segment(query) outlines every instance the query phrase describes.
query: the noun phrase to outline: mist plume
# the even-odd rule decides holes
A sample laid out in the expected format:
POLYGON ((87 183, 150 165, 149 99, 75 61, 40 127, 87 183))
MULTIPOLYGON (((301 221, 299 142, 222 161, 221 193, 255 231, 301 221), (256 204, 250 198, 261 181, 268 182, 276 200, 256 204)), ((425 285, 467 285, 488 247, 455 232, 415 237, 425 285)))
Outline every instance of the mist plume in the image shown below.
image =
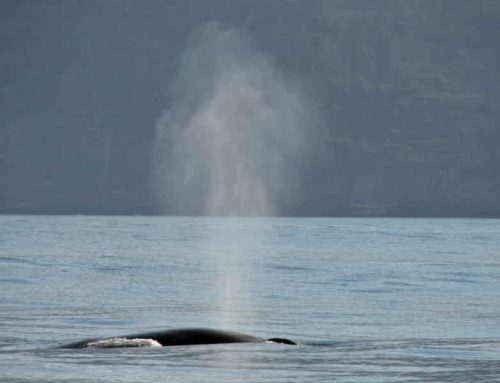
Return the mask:
POLYGON ((307 147, 306 132, 311 123, 310 107, 297 84, 285 78, 278 70, 270 58, 256 50, 240 32, 230 29, 223 29, 215 24, 209 24, 198 30, 191 39, 189 46, 182 58, 180 68, 171 91, 171 103, 158 121, 155 148, 155 180, 157 192, 167 214, 234 215, 238 216, 277 215, 286 206, 297 201, 302 158, 307 147))

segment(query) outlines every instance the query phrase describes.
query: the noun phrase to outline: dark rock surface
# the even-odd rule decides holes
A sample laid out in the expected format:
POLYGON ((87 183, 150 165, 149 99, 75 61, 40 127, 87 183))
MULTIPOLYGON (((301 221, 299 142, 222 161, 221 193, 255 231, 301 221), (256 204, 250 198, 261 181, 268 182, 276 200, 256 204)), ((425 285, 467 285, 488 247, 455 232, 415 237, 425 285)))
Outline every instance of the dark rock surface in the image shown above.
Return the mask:
POLYGON ((269 56, 286 77, 297 79, 320 113, 322 142, 311 154, 306 168, 302 169, 300 195, 280 212, 285 215, 466 216, 500 216, 500 2, 484 0, 387 1, 279 1, 213 0, 208 2, 188 0, 32 1, 6 0, 0 3, 0 213, 163 214, 154 191, 151 173, 151 147, 155 138, 155 123, 170 102, 168 91, 191 33, 206 22, 216 22, 225 27, 244 31, 258 50, 269 56))

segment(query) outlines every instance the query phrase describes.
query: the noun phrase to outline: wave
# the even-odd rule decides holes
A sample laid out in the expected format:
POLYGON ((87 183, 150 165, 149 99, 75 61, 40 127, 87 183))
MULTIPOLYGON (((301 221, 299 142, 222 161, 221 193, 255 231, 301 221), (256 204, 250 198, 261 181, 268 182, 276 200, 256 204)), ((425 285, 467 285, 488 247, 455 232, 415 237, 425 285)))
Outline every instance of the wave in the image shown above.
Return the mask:
POLYGON ((88 343, 88 347, 101 348, 131 347, 161 347, 162 345, 154 339, 146 338, 135 338, 131 339, 127 338, 111 338, 102 340, 92 341, 88 343))

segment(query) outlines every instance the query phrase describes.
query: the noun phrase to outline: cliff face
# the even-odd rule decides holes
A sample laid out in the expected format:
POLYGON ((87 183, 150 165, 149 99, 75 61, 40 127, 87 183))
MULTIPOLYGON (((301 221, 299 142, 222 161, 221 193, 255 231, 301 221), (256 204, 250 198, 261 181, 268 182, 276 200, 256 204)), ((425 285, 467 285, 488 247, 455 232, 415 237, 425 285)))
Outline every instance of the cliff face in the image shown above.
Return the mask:
POLYGON ((320 134, 316 147, 308 153, 307 164, 301 171, 301 190, 282 214, 313 215, 500 216, 500 7, 498 1, 292 1, 286 2, 217 0, 209 2, 189 1, 74 1, 3 1, 0 10, 0 213, 160 213, 151 180, 151 153, 157 120, 172 101, 168 91, 191 33, 204 23, 211 22, 244 31, 258 50, 269 56, 286 77, 296 79, 317 108, 319 129, 311 129, 311 134, 320 134))
POLYGON ((336 26, 336 37, 323 35, 322 67, 314 73, 328 73, 321 100, 325 105, 331 150, 324 162, 334 174, 319 193, 340 193, 340 208, 346 208, 353 214, 416 215, 494 215, 499 213, 499 143, 500 133, 498 105, 499 97, 499 50, 494 42, 498 38, 499 6, 491 2, 427 2, 417 2, 413 8, 410 3, 399 2, 400 7, 380 7, 372 11, 331 6, 325 25, 336 26))

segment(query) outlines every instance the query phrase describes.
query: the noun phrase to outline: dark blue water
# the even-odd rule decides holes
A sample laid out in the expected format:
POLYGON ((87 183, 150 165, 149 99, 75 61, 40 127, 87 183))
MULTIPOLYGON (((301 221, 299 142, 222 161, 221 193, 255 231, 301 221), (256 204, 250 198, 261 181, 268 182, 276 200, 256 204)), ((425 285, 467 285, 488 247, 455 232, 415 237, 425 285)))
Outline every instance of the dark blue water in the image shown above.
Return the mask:
POLYGON ((0 216, 0 381, 11 382, 313 382, 500 382, 500 220, 412 219, 207 218, 40 216, 0 216), (287 337, 300 342, 299 346, 264 344, 242 344, 176 347, 67 350, 56 346, 89 337, 118 335, 181 327, 215 327, 266 337, 287 337))

